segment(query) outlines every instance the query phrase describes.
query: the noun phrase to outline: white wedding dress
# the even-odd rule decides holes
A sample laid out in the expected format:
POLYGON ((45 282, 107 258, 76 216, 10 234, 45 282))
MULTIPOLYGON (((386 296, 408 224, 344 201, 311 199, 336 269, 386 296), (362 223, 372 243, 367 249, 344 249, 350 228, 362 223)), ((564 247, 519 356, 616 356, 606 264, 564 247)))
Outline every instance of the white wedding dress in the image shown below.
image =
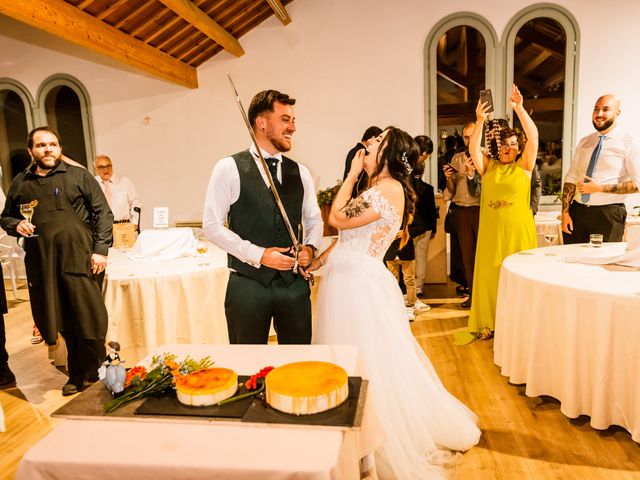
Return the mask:
POLYGON ((455 456, 451 451, 464 451, 478 443, 480 435, 476 415, 444 388, 428 358, 412 335, 406 315, 404 300, 395 278, 386 268, 382 259, 402 223, 400 215, 375 187, 365 191, 362 195, 382 217, 376 221, 354 229, 340 231, 339 239, 329 256, 318 292, 315 326, 312 343, 317 344, 349 344, 358 346, 364 365, 365 377, 369 379, 369 394, 366 402, 372 402, 373 411, 384 429, 385 442, 375 455, 377 474, 383 479, 428 479, 445 477, 445 471, 442 466, 454 460, 455 456))

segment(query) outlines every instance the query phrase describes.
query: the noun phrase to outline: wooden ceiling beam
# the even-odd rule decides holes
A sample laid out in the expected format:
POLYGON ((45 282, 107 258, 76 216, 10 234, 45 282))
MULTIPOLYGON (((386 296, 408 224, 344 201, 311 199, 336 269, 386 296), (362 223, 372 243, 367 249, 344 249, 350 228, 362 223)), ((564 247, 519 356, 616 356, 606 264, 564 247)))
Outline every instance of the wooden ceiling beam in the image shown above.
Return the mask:
POLYGON ((137 15, 141 12, 148 8, 150 6, 154 4, 150 2, 144 2, 131 12, 126 13, 122 19, 115 24, 115 28, 119 29, 125 24, 133 19, 137 15))
POLYGON ((78 8, 83 9, 85 8, 95 1, 96 0, 84 0, 75 6, 78 8))
POLYGON ((528 62, 524 65, 521 68, 518 72, 518 75, 526 76, 538 67, 548 59, 553 54, 546 50, 542 50, 541 52, 528 62))
POLYGON ((119 8, 122 5, 128 1, 126 0, 118 0, 102 12, 95 16, 100 20, 102 20, 119 8))
POLYGON ((195 69, 148 45, 125 34, 62 0, 13 0, 9 2, 0 2, 0 13, 81 46, 158 77, 189 88, 198 88, 197 73, 195 69))
POLYGON ((284 26, 291 22, 291 19, 283 4, 282 4, 280 0, 267 0, 267 2, 271 8, 274 12, 276 16, 281 22, 284 26))
POLYGON ((201 10, 188 0, 158 0, 200 31, 220 45, 229 52, 238 57, 244 55, 244 51, 237 39, 230 34, 220 25, 209 17, 201 10))
POLYGON ((163 16, 172 11, 164 7, 159 10, 153 15, 145 19, 143 19, 141 23, 129 32, 130 35, 135 37, 139 33, 149 26, 151 24, 155 22, 163 16))
POLYGON ((469 85, 469 78, 465 75, 461 74, 458 70, 440 62, 438 62, 438 74, 445 77, 449 79, 458 85, 467 88, 469 85))
POLYGON ((564 69, 558 71, 553 75, 548 78, 547 79, 544 83, 544 87, 546 88, 550 88, 559 83, 563 82, 565 77, 565 74, 564 69))
POLYGON ((517 37, 521 38, 523 42, 527 45, 532 43, 537 45, 560 57, 564 58, 565 54, 564 46, 566 42, 550 38, 526 25, 518 31, 517 37))

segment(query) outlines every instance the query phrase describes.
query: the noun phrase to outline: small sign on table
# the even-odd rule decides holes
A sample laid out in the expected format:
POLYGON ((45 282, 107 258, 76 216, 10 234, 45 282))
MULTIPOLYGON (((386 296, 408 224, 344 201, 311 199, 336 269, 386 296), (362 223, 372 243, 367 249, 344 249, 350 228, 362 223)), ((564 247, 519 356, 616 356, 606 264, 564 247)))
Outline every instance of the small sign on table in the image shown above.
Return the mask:
POLYGON ((169 228, 169 207, 155 207, 153 217, 153 228, 169 228))

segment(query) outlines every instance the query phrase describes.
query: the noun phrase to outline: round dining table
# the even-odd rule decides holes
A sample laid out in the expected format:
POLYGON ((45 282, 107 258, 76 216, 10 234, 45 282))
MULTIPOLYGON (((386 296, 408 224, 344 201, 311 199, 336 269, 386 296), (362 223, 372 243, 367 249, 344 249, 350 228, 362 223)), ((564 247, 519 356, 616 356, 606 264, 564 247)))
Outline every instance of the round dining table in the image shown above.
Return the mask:
POLYGON ((210 243, 207 251, 204 255, 188 256, 166 260, 154 260, 132 259, 128 252, 112 248, 109 253, 108 262, 103 288, 103 295, 109 318, 107 341, 117 341, 121 347, 121 357, 132 364, 145 356, 157 346, 168 343, 211 344, 229 344, 224 307, 225 292, 229 274, 226 253, 210 243))
POLYGON ((640 350, 637 343, 640 338, 640 268, 608 264, 586 264, 584 260, 596 257, 610 258, 625 252, 626 243, 605 243, 600 249, 586 244, 553 246, 520 252, 505 259, 501 269, 497 303, 494 346, 494 361, 512 384, 526 384, 526 395, 532 397, 545 395, 559 399, 561 412, 571 418, 588 414, 592 427, 603 430, 616 424, 629 431, 634 441, 640 442, 640 350))

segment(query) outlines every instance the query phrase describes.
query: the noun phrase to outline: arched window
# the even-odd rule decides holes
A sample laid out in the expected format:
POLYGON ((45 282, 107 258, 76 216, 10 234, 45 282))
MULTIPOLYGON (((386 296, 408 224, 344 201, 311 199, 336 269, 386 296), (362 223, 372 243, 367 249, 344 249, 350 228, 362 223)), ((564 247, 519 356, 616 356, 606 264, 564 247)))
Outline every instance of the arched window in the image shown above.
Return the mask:
POLYGON ((45 80, 41 86, 37 96, 38 110, 40 125, 48 125, 57 130, 60 135, 64 154, 83 165, 90 167, 95 156, 94 138, 89 96, 86 90, 79 81, 68 75, 55 75, 45 80))
POLYGON ((26 148, 27 134, 33 126, 33 114, 34 102, 27 89, 21 84, 11 79, 0 79, 0 163, 2 178, 2 188, 6 192, 11 181, 15 175, 26 168, 30 163, 30 157, 26 148))
POLYGON ((547 203, 558 203, 563 173, 568 167, 575 141, 575 94, 577 90, 577 57, 578 35, 577 22, 568 12, 560 7, 548 5, 542 6, 535 5, 518 13, 505 29, 506 55, 506 88, 512 83, 519 85, 525 98, 525 105, 539 129, 539 143, 538 164, 543 184, 543 200, 547 203))
POLYGON ((425 114, 427 135, 431 137, 434 143, 434 152, 427 176, 431 184, 442 189, 443 178, 441 165, 446 157, 449 143, 449 149, 454 148, 456 140, 456 133, 461 134, 463 124, 474 119, 475 103, 482 88, 495 88, 495 69, 497 38, 494 30, 483 18, 471 13, 461 13, 447 17, 434 26, 427 38, 424 51, 425 59, 425 114), (440 156, 439 162, 434 160, 440 156))

